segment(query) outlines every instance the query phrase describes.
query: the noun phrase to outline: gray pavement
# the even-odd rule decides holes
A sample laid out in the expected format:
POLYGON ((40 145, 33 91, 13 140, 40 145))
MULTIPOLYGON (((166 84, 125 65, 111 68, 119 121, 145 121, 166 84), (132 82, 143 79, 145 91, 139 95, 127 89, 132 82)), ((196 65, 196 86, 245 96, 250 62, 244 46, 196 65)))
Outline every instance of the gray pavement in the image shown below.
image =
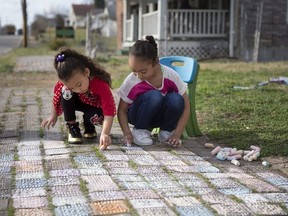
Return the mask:
POLYGON ((6 54, 7 53, 13 49, 19 46, 20 46, 22 40, 22 36, 16 35, 1 35, 0 33, 0 55, 6 54))
MULTIPOLYGON (((112 131, 113 143, 107 151, 98 151, 98 140, 86 141, 81 145, 70 145, 65 142, 67 135, 64 121, 61 117, 55 127, 49 131, 43 132, 40 128, 40 118, 48 115, 50 111, 52 93, 52 89, 40 88, 18 88, 2 88, 0 95, 0 215, 55 215, 59 216, 90 215, 139 215, 144 216, 155 215, 160 216, 185 215, 190 216, 197 215, 288 215, 288 178, 282 173, 268 168, 261 165, 261 161, 245 162, 240 160, 242 166, 236 166, 228 161, 220 161, 210 154, 211 149, 204 148, 205 137, 184 140, 182 147, 176 149, 167 147, 157 142, 155 137, 155 145, 143 148, 135 145, 128 147, 122 144, 121 137, 121 131, 116 119, 112 131)), ((97 127, 98 135, 102 128, 97 127)))
POLYGON ((53 57, 51 56, 25 56, 23 57, 19 57, 16 62, 16 64, 14 70, 16 72, 28 72, 26 71, 33 72, 40 72, 55 71, 54 67, 53 66, 53 57))

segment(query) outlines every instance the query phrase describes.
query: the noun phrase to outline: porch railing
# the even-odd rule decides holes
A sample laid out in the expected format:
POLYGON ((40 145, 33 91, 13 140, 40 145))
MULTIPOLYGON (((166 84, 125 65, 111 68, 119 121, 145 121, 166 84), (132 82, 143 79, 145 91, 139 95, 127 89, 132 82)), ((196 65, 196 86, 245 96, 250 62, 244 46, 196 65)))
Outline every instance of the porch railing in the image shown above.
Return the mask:
POLYGON ((132 40, 132 32, 133 34, 132 29, 133 31, 132 26, 132 20, 130 19, 128 20, 126 20, 126 26, 125 24, 126 32, 126 39, 128 40, 132 40))
POLYGON ((222 37, 227 36, 228 32, 228 25, 229 15, 228 10, 181 10, 168 10, 168 19, 167 23, 168 31, 168 35, 172 37, 222 37))
MULTIPOLYGON (((168 10, 167 23, 166 22, 167 30, 167 36, 175 38, 190 37, 200 37, 204 38, 219 37, 224 37, 228 35, 229 27, 229 10, 184 10, 176 9, 174 10, 168 10)), ((142 34, 140 37, 141 38, 146 35, 153 35, 156 39, 159 34, 158 17, 158 11, 154 11, 149 13, 143 14, 141 18, 142 28, 141 30, 142 34)), ((132 14, 130 18, 126 22, 124 26, 126 31, 125 41, 134 41, 139 38, 138 34, 139 30, 138 16, 132 14)), ((163 21, 162 25, 165 25, 164 20, 163 21)))
POLYGON ((143 22, 142 31, 142 35, 154 35, 152 36, 157 37, 158 31, 158 11, 154 11, 154 12, 147 13, 142 16, 142 24, 143 22))

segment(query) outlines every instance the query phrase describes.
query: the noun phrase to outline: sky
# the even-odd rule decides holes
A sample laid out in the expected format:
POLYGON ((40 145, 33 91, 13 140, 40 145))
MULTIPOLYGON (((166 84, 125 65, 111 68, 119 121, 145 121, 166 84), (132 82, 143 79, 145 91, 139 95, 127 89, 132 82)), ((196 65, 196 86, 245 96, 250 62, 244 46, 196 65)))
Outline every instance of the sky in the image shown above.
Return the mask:
MULTIPOLYGON (((91 0, 26 0, 27 5, 28 23, 29 26, 32 23, 36 14, 48 16, 53 12, 54 15, 56 12, 66 14, 68 15, 70 8, 72 4, 80 4, 78 3, 88 4, 95 1, 91 0)), ((21 0, 0 0, 0 26, 3 26, 7 24, 14 24, 17 29, 22 28, 23 24, 22 15, 21 0)))

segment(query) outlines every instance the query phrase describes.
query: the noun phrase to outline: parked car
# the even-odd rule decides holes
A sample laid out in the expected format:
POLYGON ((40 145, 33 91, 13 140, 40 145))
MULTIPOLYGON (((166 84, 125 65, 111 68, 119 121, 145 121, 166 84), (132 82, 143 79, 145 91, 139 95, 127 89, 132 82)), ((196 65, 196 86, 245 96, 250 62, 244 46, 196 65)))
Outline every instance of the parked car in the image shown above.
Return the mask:
POLYGON ((18 35, 22 35, 23 34, 23 30, 22 29, 18 29, 17 33, 18 35))
POLYGON ((3 31, 8 35, 15 35, 16 28, 15 25, 10 24, 5 26, 4 27, 5 30, 3 31))

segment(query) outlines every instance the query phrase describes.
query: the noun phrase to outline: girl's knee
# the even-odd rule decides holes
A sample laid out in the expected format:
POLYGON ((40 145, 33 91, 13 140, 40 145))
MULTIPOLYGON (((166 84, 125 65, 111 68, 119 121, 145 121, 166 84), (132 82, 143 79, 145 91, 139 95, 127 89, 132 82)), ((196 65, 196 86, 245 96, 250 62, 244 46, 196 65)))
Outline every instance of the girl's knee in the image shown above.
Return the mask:
POLYGON ((184 103, 184 99, 183 96, 177 93, 173 93, 175 92, 167 94, 167 98, 169 102, 170 101, 172 103, 184 103))
POLYGON ((162 103, 163 97, 163 96, 160 91, 154 90, 152 90, 146 93, 145 94, 145 99, 148 100, 150 101, 148 102, 155 104, 162 103))
POLYGON ((166 95, 166 99, 167 103, 169 106, 170 107, 176 109, 184 109, 184 100, 183 96, 177 93, 170 93, 166 95))

